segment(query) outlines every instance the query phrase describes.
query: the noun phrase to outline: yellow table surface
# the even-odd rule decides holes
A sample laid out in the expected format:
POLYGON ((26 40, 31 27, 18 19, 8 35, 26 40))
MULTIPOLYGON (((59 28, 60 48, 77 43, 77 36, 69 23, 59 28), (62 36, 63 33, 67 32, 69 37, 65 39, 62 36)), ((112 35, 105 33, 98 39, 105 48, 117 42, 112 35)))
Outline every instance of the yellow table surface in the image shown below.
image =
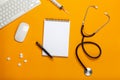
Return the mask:
MULTIPOLYGON (((70 14, 67 14, 57 8, 51 3, 47 0, 41 0, 42 4, 31 11, 10 24, 4 28, 0 30, 0 80, 53 80, 102 80, 100 79, 107 80, 105 79, 114 80, 112 79, 120 80, 120 40, 119 36, 120 32, 120 24, 119 26, 120 18, 120 13, 119 9, 120 5, 120 0, 67 0, 56 0, 59 2, 64 5, 65 9, 69 11, 70 14), (42 52, 35 44, 36 41, 39 41, 42 45, 43 41, 43 32, 44 28, 43 24, 45 18, 62 19, 68 19, 71 21, 70 32, 69 56, 68 58, 64 58, 56 57, 52 60, 47 57, 42 56, 42 52), (75 53, 75 49, 77 45, 78 44, 79 44, 82 38, 80 31, 81 26, 84 15, 87 8, 87 7, 91 5, 98 5, 99 9, 97 10, 91 9, 87 17, 87 20, 85 26, 85 32, 87 33, 91 33, 93 32, 107 20, 107 19, 104 14, 105 11, 107 11, 111 17, 111 20, 109 24, 93 37, 89 39, 85 39, 98 43, 101 46, 102 50, 102 54, 100 58, 95 60, 89 58, 83 53, 81 47, 79 50, 79 55, 84 64, 88 67, 90 67, 94 70, 92 76, 88 77, 85 76, 83 68, 76 58, 75 53), (23 43, 19 43, 14 40, 15 33, 18 27, 18 25, 22 22, 26 22, 30 24, 30 29, 28 34, 24 42, 23 43), (24 54, 24 58, 22 59, 19 58, 19 54, 22 52, 24 54), (11 57, 11 61, 7 61, 6 59, 9 55, 11 57), (18 68, 17 64, 21 61, 22 65, 23 66, 19 67, 18 68), (23 61, 24 59, 28 59, 28 63, 24 63, 23 61)), ((90 52, 98 52, 94 46, 90 45, 89 45, 85 48, 90 52)), ((95 55, 97 54, 93 54, 91 55, 95 55)))

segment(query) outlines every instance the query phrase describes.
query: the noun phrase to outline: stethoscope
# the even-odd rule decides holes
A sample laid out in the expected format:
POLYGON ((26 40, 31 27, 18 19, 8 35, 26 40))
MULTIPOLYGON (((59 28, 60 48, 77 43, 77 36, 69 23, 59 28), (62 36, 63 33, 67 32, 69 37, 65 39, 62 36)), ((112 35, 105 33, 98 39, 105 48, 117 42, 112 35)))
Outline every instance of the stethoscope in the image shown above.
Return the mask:
POLYGON ((91 34, 87 34, 87 35, 83 32, 84 28, 84 24, 85 24, 86 17, 90 8, 95 8, 96 9, 99 7, 95 6, 89 6, 86 11, 86 13, 83 20, 81 28, 82 39, 80 44, 77 45, 76 50, 76 56, 78 60, 84 69, 84 73, 86 76, 90 76, 92 73, 92 69, 91 68, 87 68, 80 59, 78 55, 78 48, 81 46, 83 50, 84 53, 89 57, 95 59, 99 58, 101 56, 102 50, 101 48, 97 43, 89 41, 84 41, 85 38, 89 38, 92 37, 98 32, 105 26, 109 23, 110 19, 110 17, 107 12, 103 13, 105 14, 105 17, 106 15, 108 19, 106 23, 105 23, 93 33, 91 34), (95 46, 99 49, 99 54, 97 56, 93 56, 89 54, 86 50, 84 46, 84 44, 91 44, 95 46))

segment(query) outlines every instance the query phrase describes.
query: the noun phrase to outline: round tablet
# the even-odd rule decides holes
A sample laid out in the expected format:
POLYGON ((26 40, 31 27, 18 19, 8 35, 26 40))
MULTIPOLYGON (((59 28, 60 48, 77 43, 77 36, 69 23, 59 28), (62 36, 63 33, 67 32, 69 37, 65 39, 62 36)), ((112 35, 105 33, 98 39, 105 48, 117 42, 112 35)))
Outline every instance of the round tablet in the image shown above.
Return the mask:
POLYGON ((25 63, 29 62, 25 59, 24 62, 25 63))
POLYGON ((18 67, 21 67, 22 64, 20 63, 18 63, 18 67))
POLYGON ((23 58, 23 53, 20 53, 19 56, 21 58, 23 58))
POLYGON ((9 61, 12 59, 9 57, 7 57, 6 60, 9 61))

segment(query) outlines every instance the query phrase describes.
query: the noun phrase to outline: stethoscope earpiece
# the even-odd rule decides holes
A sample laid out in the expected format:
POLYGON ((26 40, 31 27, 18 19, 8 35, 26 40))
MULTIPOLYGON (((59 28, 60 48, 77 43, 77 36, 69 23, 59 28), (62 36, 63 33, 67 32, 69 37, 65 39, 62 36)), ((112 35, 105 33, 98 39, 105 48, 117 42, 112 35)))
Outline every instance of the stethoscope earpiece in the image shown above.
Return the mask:
POLYGON ((104 12, 104 15, 108 15, 108 12, 104 12))
POLYGON ((98 9, 98 6, 94 6, 95 9, 98 9))
POLYGON ((109 17, 110 17, 108 13, 109 12, 104 12, 104 15, 108 16, 109 17))
POLYGON ((92 74, 92 69, 91 68, 87 68, 84 70, 84 74, 87 76, 91 76, 92 74))

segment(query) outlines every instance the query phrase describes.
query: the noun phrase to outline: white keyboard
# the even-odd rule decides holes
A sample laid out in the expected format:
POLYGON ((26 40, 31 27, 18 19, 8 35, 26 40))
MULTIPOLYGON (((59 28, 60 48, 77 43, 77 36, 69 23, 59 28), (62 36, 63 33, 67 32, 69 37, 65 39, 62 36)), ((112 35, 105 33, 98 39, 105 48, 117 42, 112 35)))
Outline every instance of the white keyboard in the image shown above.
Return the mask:
POLYGON ((8 0, 2 4, 0 4, 0 29, 4 27, 8 24, 13 21, 27 12, 39 5, 40 5, 41 1, 40 3, 40 0, 8 0))

